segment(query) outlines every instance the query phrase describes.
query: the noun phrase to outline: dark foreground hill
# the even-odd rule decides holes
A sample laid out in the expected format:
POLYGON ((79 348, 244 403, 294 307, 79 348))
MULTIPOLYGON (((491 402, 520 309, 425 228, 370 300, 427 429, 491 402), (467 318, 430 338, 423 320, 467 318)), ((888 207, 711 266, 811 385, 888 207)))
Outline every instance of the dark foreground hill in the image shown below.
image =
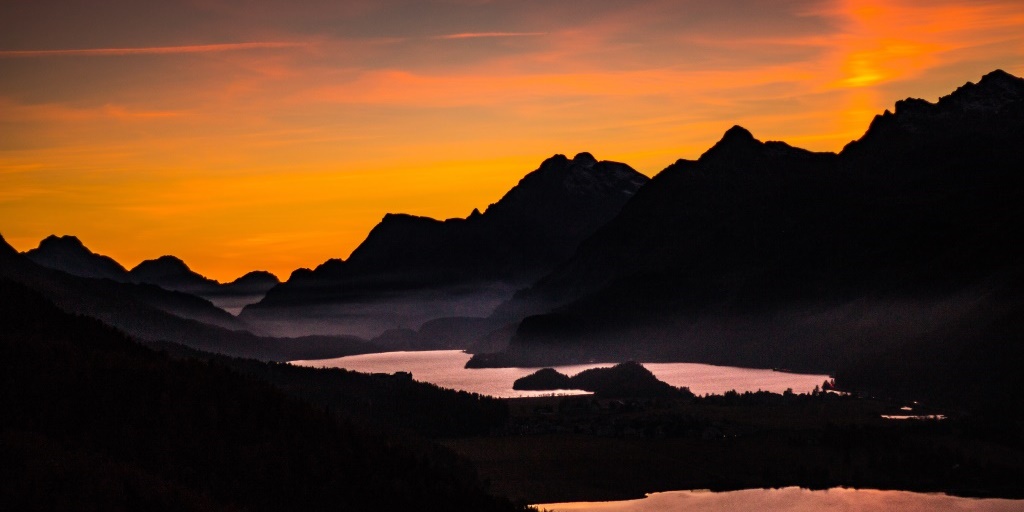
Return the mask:
POLYGON ((214 362, 175 360, 137 344, 123 334, 92 319, 69 315, 23 285, 0 279, 0 395, 5 412, 0 417, 0 508, 7 510, 451 510, 516 510, 510 503, 485 495, 472 470, 445 450, 346 422, 214 362))
MULTIPOLYGON (((959 376, 969 383, 986 365, 958 361, 962 354, 990 357, 969 347, 992 345, 1018 365, 1023 332, 1013 318, 1022 317, 1024 258, 1019 240, 1024 222, 1024 80, 997 70, 933 103, 913 99, 897 102, 895 110, 876 117, 864 136, 837 154, 808 152, 780 142, 762 142, 737 126, 696 161, 681 160, 663 171, 635 195, 618 216, 581 245, 572 258, 502 308, 510 316, 545 313, 524 319, 506 353, 475 359, 474 364, 542 365, 592 359, 678 360, 834 372, 856 361, 885 359, 887 354, 927 354, 931 362, 962 366, 959 376)), ((906 381, 939 383, 944 376, 923 364, 910 367, 906 381)))
POLYGON ((442 221, 424 217, 388 214, 346 260, 331 260, 312 270, 295 271, 287 282, 272 289, 260 303, 247 307, 241 315, 246 321, 272 334, 342 332, 369 338, 395 328, 415 330, 427 321, 440 318, 489 316, 495 306, 572 254, 577 244, 618 213, 620 208, 648 179, 625 164, 597 160, 587 152, 570 159, 558 154, 548 159, 482 213, 475 210, 470 216, 442 221))

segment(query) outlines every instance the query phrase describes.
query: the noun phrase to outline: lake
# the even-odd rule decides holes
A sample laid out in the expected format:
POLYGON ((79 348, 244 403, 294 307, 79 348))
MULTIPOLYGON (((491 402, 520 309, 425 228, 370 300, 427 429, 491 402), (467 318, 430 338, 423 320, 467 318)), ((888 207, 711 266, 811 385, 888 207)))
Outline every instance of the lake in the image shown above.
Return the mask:
MULTIPOLYGON (((340 368, 367 373, 393 373, 397 371, 411 372, 415 380, 432 383, 442 387, 504 398, 550 395, 552 391, 521 391, 511 389, 515 379, 534 373, 538 368, 497 368, 465 369, 465 365, 471 355, 458 350, 441 351, 393 352, 358 355, 331 359, 291 361, 296 365, 314 367, 340 368)), ((761 390, 779 393, 791 388, 796 393, 808 393, 828 379, 828 375, 800 374, 767 370, 688 363, 644 363, 645 367, 661 380, 675 386, 685 386, 698 395, 724 393, 731 390, 740 392, 761 390)), ((589 368, 613 366, 609 363, 557 366, 557 370, 570 376, 589 368)), ((583 394, 574 390, 560 390, 558 394, 583 394)))
POLYGON ((725 492, 695 491, 675 491, 648 494, 646 498, 637 500, 604 502, 545 504, 536 505, 539 509, 554 512, 587 511, 602 512, 636 512, 653 510, 674 512, 695 511, 707 512, 749 510, 756 510, 776 512, 814 512, 826 510, 832 512, 894 511, 907 512, 955 511, 990 512, 1019 512, 1024 510, 1024 500, 962 498, 938 493, 923 493, 861 489, 836 488, 825 490, 811 490, 793 487, 778 489, 753 489, 725 492))

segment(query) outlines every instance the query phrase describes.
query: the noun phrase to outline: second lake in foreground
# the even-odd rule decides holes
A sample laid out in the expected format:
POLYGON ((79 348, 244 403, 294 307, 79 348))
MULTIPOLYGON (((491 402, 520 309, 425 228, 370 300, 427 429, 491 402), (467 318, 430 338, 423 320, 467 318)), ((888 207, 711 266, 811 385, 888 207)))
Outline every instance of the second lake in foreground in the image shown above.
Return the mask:
POLYGON ((920 493, 900 491, 836 488, 825 490, 811 490, 793 487, 778 489, 753 489, 725 492, 693 491, 680 491, 653 493, 642 499, 636 500, 604 502, 561 503, 537 505, 539 509, 554 512, 584 511, 591 512, 636 512, 653 510, 679 512, 690 511, 708 512, 754 510, 778 512, 810 512, 825 511, 848 512, 885 511, 918 512, 946 511, 1007 512, 1024 510, 1024 500, 964 498, 937 493, 920 493))

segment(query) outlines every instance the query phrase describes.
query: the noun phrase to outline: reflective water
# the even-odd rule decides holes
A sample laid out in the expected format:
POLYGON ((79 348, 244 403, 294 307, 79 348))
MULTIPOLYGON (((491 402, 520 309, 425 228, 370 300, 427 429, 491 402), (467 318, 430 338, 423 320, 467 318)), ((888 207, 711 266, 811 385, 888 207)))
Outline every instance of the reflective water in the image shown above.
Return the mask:
POLYGON ((955 511, 1002 512, 1024 512, 1024 500, 988 499, 965 498, 933 493, 918 493, 903 491, 862 490, 839 488, 813 491, 794 487, 779 489, 754 489, 726 492, 692 491, 676 491, 649 494, 645 499, 613 502, 568 503, 535 505, 540 509, 554 512, 585 511, 615 512, 666 511, 670 512, 697 511, 707 512, 756 510, 763 512, 816 512, 820 511, 843 512, 889 511, 912 512, 955 511))
MULTIPOLYGON (((514 397, 549 395, 551 391, 519 391, 511 389, 515 380, 534 372, 537 368, 505 368, 467 369, 463 367, 471 356, 457 349, 443 351, 393 352, 352 356, 332 359, 296 361, 291 363, 302 366, 340 368, 369 373, 392 373, 398 371, 411 372, 415 380, 432 383, 443 387, 505 398, 514 397)), ((718 366, 690 363, 643 363, 646 367, 660 379, 674 386, 686 386, 698 395, 723 393, 730 390, 742 392, 762 390, 780 393, 789 388, 798 393, 807 393, 827 379, 826 375, 799 374, 766 370, 718 366)), ((587 364, 554 367, 561 373, 572 375, 589 368, 612 366, 609 364, 587 364)), ((558 391, 565 394, 579 394, 579 391, 558 391)))

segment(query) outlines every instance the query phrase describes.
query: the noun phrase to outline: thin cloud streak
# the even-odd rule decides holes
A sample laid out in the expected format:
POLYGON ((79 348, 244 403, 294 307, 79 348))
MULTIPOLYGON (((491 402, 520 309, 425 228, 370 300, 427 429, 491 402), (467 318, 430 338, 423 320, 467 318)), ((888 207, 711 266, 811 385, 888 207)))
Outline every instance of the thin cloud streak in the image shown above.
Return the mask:
POLYGON ((434 37, 434 39, 447 40, 469 39, 478 38, 494 38, 517 37, 533 37, 547 35, 547 32, 470 32, 468 33, 460 33, 443 35, 434 37))
POLYGON ((273 49, 303 47, 308 46, 308 43, 293 42, 246 42, 244 43, 233 43, 198 45, 127 48, 60 49, 52 50, 0 50, 0 58, 64 57, 84 56, 88 57, 111 56, 150 55, 159 55, 239 51, 261 49, 273 49))

